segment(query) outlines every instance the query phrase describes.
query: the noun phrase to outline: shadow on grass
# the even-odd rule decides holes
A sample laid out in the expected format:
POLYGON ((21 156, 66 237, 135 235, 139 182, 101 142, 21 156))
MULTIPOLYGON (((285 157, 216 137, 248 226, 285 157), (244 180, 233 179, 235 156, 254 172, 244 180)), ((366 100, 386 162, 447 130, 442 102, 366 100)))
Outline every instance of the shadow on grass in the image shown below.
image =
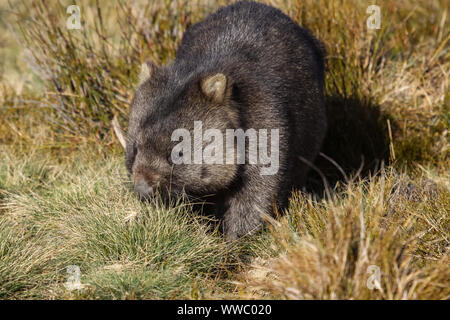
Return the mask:
POLYGON ((389 141, 387 121, 387 116, 381 113, 379 106, 367 100, 353 97, 343 97, 335 95, 327 95, 326 102, 328 117, 328 131, 320 154, 314 164, 316 168, 311 170, 307 182, 306 191, 322 195, 325 189, 325 181, 332 188, 338 183, 344 183, 353 176, 358 175, 363 178, 374 173, 379 169, 382 162, 387 163, 389 159, 389 141))

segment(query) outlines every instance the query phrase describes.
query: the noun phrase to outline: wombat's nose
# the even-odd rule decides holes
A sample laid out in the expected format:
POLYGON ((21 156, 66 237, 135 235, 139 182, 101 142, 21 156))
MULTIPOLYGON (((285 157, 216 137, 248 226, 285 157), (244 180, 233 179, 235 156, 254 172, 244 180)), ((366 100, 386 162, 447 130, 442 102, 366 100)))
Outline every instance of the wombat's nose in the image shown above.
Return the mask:
POLYGON ((146 198, 150 197, 153 193, 153 188, 149 185, 145 179, 141 178, 135 182, 135 187, 134 185, 135 190, 140 197, 142 198, 146 198))

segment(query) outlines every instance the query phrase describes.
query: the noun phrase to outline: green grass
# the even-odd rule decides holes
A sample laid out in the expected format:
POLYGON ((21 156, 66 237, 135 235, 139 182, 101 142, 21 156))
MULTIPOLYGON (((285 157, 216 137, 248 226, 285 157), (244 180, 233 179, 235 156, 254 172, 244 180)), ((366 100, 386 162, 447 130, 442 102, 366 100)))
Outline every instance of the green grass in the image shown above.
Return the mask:
POLYGON ((133 5, 120 0, 110 3, 85 0, 76 2, 81 6, 83 30, 67 30, 65 7, 58 3, 50 5, 45 1, 31 1, 10 7, 6 1, 0 1, 0 26, 5 32, 1 34, 0 67, 0 299, 203 299, 207 298, 348 299, 450 299, 449 242, 450 189, 448 76, 450 68, 448 9, 443 1, 377 1, 382 11, 381 30, 366 30, 366 1, 296 1, 268 0, 314 33, 328 47, 326 97, 330 127, 323 149, 308 183, 308 192, 293 194, 286 216, 268 222, 268 228, 259 234, 228 244, 201 214, 180 198, 167 209, 158 202, 141 203, 132 192, 121 149, 111 129, 111 118, 117 114, 125 127, 140 63, 150 58, 160 65, 171 60, 184 30, 217 8, 219 3, 205 0, 191 1, 139 1, 133 5), (70 277, 67 268, 74 265, 80 268, 81 290, 69 290, 65 285, 70 277), (380 290, 370 290, 367 286, 370 265, 380 269, 380 290), (331 188, 324 190, 324 177, 331 188))
POLYGON ((157 201, 148 204, 140 202, 134 195, 128 185, 122 159, 117 157, 106 157, 92 162, 78 156, 68 163, 58 164, 37 155, 31 156, 24 162, 20 157, 2 156, 0 174, 0 187, 2 198, 2 242, 0 294, 3 298, 43 296, 50 294, 54 298, 71 297, 68 292, 61 292, 61 284, 68 276, 65 269, 70 265, 78 265, 82 273, 81 282, 89 285, 84 292, 77 293, 74 297, 99 298, 190 298, 204 295, 198 290, 207 288, 213 282, 217 285, 236 261, 240 248, 226 244, 217 232, 208 231, 204 219, 195 215, 186 203, 175 203, 169 210, 157 201), (54 292, 44 293, 52 287, 54 292), (29 282, 23 279, 34 279, 29 282))

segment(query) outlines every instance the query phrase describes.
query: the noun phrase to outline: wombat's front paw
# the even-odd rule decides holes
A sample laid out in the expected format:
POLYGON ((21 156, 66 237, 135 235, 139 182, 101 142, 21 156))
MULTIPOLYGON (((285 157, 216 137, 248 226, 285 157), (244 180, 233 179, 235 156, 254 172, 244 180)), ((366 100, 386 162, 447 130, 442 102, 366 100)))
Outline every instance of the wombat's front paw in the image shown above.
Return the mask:
POLYGON ((232 241, 244 236, 254 233, 261 229, 262 223, 260 216, 256 213, 252 213, 242 214, 238 212, 227 211, 224 216, 223 225, 223 232, 227 240, 232 241))

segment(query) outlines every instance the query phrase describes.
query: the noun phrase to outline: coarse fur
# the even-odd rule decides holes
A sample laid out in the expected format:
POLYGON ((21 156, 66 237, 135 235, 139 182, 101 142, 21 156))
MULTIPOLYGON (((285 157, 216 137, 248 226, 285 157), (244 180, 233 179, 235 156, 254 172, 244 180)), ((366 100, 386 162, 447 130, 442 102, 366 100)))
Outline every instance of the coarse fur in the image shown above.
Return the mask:
POLYGON ((309 166, 306 162, 313 162, 321 146, 327 127, 323 93, 324 81, 324 49, 320 42, 307 30, 300 27, 281 11, 270 6, 254 2, 242 1, 220 9, 186 31, 173 63, 159 67, 149 61, 144 69, 144 76, 137 90, 131 106, 126 152, 126 165, 133 177, 136 190, 142 197, 156 190, 172 195, 186 194, 198 197, 213 195, 216 210, 222 218, 223 230, 228 239, 235 239, 259 228, 262 224, 262 214, 273 214, 276 207, 282 208, 286 206, 291 189, 304 186, 309 166), (171 140, 172 131, 179 128, 185 128, 192 132, 194 128, 194 121, 202 121, 203 130, 211 128, 218 129, 224 133, 226 129, 279 129, 279 171, 273 175, 260 175, 261 164, 172 164, 170 158, 172 149, 178 143, 171 140), (218 86, 207 87, 210 79, 218 79, 218 86))

